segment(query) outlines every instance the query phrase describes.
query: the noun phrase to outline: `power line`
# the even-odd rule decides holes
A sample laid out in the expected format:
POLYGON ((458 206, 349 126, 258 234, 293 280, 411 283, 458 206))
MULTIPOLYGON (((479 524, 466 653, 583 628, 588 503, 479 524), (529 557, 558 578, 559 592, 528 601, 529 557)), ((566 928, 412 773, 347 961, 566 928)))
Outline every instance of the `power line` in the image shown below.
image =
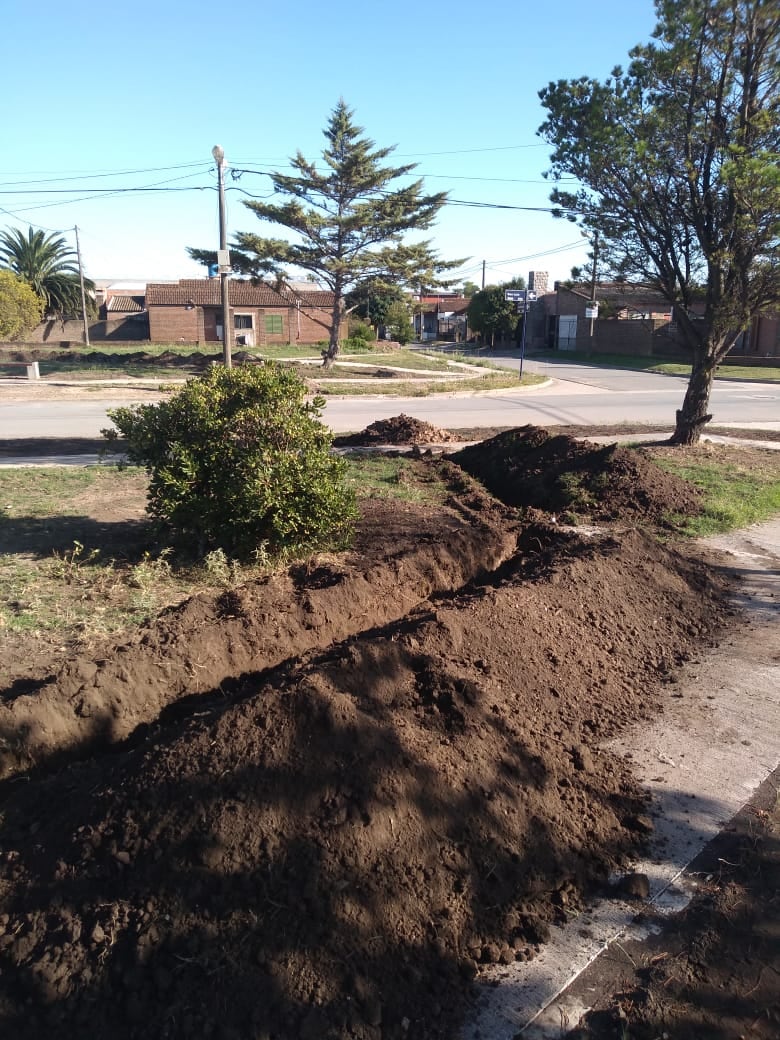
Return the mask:
MULTIPOLYGON (((0 188, 10 186, 30 184, 63 183, 67 181, 76 180, 82 181, 115 176, 124 176, 145 174, 197 167, 203 167, 207 168, 212 164, 201 161, 197 163, 186 163, 170 166, 130 170, 120 170, 95 173, 86 173, 52 176, 35 180, 11 181, 0 182, 0 188)), ((15 176, 31 176, 16 172, 15 176)))
MULTIPOLYGON (((523 262, 568 251, 587 244, 582 240, 539 252, 533 254, 501 260, 489 260, 485 261, 487 268, 493 270, 497 269, 502 266, 506 266, 523 262)), ((482 267, 482 261, 458 269, 461 274, 467 274, 473 272, 480 271, 482 267)))
MULTIPOLYGON (((62 234, 72 229, 71 228, 61 229, 55 229, 41 225, 29 220, 23 222, 39 230, 54 234, 62 234)), ((3 213, 15 220, 19 219, 16 214, 0 206, 0 213, 3 213)))
MULTIPOLYGON (((44 208, 97 198, 104 198, 128 194, 154 193, 168 192, 177 193, 194 191, 215 190, 212 185, 204 185, 181 187, 161 187, 151 185, 147 186, 107 188, 39 189, 26 190, 18 189, 0 189, 0 195, 13 195, 20 196, 61 194, 65 195, 79 193, 80 197, 75 199, 60 200, 24 208, 29 209, 44 208)), ((454 205, 475 208, 547 213, 575 213, 578 211, 559 206, 525 206, 513 204, 447 198, 443 205, 454 205)), ((267 195, 257 195, 236 186, 231 186, 225 190, 239 192, 253 198, 270 197, 267 195)))

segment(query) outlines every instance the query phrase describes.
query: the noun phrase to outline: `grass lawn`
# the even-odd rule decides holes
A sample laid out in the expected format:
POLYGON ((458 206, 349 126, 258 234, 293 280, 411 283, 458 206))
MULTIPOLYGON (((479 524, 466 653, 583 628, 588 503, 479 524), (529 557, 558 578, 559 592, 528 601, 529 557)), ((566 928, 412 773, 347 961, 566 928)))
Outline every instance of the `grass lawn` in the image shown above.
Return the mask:
MULTIPOLYGON (((320 344, 249 349, 248 353, 255 358, 292 363, 315 390, 322 393, 403 395, 416 396, 460 389, 469 391, 506 388, 519 385, 513 373, 480 359, 403 349, 388 350, 382 342, 376 348, 364 352, 344 351, 330 370, 323 370, 320 361, 320 344)), ((83 381, 140 380, 167 383, 192 377, 203 372, 204 358, 221 356, 213 343, 197 349, 190 345, 148 344, 144 346, 87 348, 81 347, 38 361, 42 377, 83 381)), ((0 349, 0 375, 19 375, 18 367, 3 366, 4 353, 0 349)), ((529 376, 522 380, 526 386, 540 381, 539 377, 529 376)))
MULTIPOLYGON (((198 564, 179 565, 166 548, 156 543, 145 514, 147 477, 140 468, 105 465, 77 467, 25 467, 0 470, 0 632, 41 632, 66 642, 92 640, 121 631, 200 590, 228 587, 268 571, 268 560, 243 566, 215 551, 198 564)), ((409 458, 348 457, 350 481, 354 482, 359 498, 392 498, 408 501, 440 501, 446 490, 430 470, 409 458)))
POLYGON ((659 465, 701 489, 703 496, 703 510, 700 516, 672 519, 674 529, 685 536, 700 537, 744 527, 767 519, 780 513, 780 451, 767 449, 728 448, 718 445, 701 445, 683 450, 672 448, 647 448, 646 453, 659 465))
POLYGON ((375 383, 349 383, 344 381, 308 378, 312 389, 324 395, 355 396, 371 394, 381 394, 389 396, 424 397, 439 393, 474 392, 530 386, 544 382, 544 377, 524 373, 522 382, 512 373, 504 370, 487 373, 485 376, 452 380, 439 380, 435 382, 395 381, 390 378, 378 378, 375 383))

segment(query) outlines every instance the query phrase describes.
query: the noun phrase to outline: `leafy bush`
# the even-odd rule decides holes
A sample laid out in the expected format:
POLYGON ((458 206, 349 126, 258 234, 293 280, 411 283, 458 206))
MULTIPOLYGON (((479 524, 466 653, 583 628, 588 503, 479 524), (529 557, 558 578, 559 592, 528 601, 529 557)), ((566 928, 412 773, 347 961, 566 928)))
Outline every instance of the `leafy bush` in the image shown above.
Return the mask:
MULTIPOLYGON (((354 491, 347 481, 345 462, 330 453, 331 434, 319 420, 324 401, 321 397, 307 403, 305 383, 289 368, 267 364, 261 367, 214 367, 203 377, 190 380, 168 401, 113 409, 107 414, 126 441, 128 459, 145 467, 150 476, 147 512, 165 528, 175 542, 202 555, 217 548, 232 556, 245 559, 261 545, 273 551, 340 545, 347 543, 357 515, 354 491)), ((109 440, 118 439, 116 430, 102 431, 109 440)))
POLYGON ((373 339, 369 341, 362 338, 353 338, 351 337, 341 342, 340 349, 342 353, 353 354, 364 354, 374 352, 382 349, 382 345, 373 339))
POLYGON ((414 328, 406 304, 401 301, 395 301, 387 307, 385 318, 385 327, 392 337, 403 346, 414 339, 414 328))
POLYGON ((375 343, 376 337, 376 332, 370 323, 360 318, 352 317, 349 321, 349 330, 348 335, 350 340, 361 340, 367 344, 375 343))
POLYGON ((35 327, 41 320, 43 312, 43 304, 31 287, 15 275, 12 271, 0 270, 0 341, 12 341, 20 338, 35 327))

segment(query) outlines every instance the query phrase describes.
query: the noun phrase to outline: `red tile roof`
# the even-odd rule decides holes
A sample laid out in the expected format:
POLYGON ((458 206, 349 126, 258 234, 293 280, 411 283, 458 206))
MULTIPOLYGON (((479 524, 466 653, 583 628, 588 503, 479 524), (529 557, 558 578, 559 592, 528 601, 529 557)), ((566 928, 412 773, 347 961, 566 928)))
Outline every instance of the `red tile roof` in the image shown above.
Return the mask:
MULTIPOLYGON (((280 292, 265 283, 254 284, 248 280, 230 279, 229 296, 231 306, 288 307, 300 300, 302 305, 309 308, 332 308, 334 296, 332 292, 318 290, 299 292, 284 289, 280 292)), ((176 283, 148 283, 146 290, 146 306, 184 306, 189 303, 198 306, 221 306, 221 288, 219 279, 184 279, 176 283)))
POLYGON ((424 296, 421 310, 426 313, 449 313, 460 314, 465 313, 470 302, 470 298, 450 296, 433 297, 424 296))
MULTIPOLYGON (((671 310, 671 304, 659 293, 647 287, 630 283, 616 282, 598 282, 596 288, 596 298, 608 302, 615 307, 644 312, 667 312, 671 310)), ((569 291, 590 301, 592 290, 590 284, 580 283, 571 286, 569 291)))

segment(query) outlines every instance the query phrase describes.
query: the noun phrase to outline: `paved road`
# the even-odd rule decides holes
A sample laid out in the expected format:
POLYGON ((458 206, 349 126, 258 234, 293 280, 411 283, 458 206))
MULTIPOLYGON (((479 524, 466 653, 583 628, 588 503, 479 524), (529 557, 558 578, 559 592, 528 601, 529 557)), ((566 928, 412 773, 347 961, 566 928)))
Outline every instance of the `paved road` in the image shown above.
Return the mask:
MULTIPOLYGON (((372 421, 404 413, 443 427, 462 427, 565 424, 591 425, 631 422, 672 424, 685 392, 685 378, 528 360, 525 368, 551 376, 552 384, 543 388, 469 395, 439 395, 427 398, 354 397, 331 399, 326 406, 324 420, 337 432, 362 430, 372 421)), ((0 405, 0 438, 95 436, 108 424, 106 409, 128 401, 82 400, 70 401, 11 402, 0 405)), ((780 429, 780 385, 742 382, 719 382, 713 390, 711 404, 715 424, 780 429)), ((520 362, 505 356, 497 360, 512 367, 520 362)))

